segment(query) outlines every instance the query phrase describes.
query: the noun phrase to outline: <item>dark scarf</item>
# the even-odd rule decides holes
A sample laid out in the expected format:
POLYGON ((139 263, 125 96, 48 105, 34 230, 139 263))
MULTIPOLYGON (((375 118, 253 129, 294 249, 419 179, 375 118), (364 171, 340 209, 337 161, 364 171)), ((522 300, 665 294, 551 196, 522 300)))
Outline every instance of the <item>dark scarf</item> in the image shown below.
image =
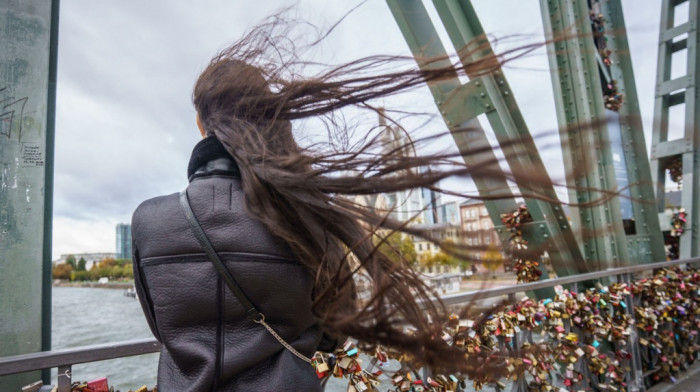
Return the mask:
POLYGON ((220 141, 215 136, 209 136, 197 143, 194 148, 191 157, 188 167, 187 174, 189 181, 199 177, 211 175, 231 175, 240 177, 240 172, 235 161, 227 151, 220 141))

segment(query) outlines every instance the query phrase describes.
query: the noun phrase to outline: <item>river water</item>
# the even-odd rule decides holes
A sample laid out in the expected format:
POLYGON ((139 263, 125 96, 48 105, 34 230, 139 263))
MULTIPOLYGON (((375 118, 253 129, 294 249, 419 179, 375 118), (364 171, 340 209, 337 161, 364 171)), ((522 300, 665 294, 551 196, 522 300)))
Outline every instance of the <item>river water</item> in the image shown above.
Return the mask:
MULTIPOLYGON (((59 349, 148 338, 152 336, 137 299, 124 296, 122 290, 114 289, 63 287, 53 287, 52 330, 52 349, 59 349)), ((87 381, 106 376, 111 386, 123 392, 146 385, 151 389, 156 383, 158 353, 98 362, 74 365, 72 371, 74 381, 87 381)), ((52 384, 57 385, 55 368, 52 374, 52 384)))
MULTIPOLYGON (((148 338, 152 336, 137 299, 124 296, 123 290, 115 289, 60 287, 53 287, 52 329, 53 349, 60 349, 148 338)), ((106 376, 110 385, 123 392, 136 389, 144 385, 152 388, 156 383, 158 353, 97 362, 73 365, 72 372, 74 381, 87 381, 106 376)), ((347 380, 331 378, 326 388, 326 392, 343 392, 347 390, 347 380)), ((386 378, 379 390, 386 391, 392 385, 386 378)), ((52 373, 52 384, 57 385, 57 373, 55 368, 52 373)))

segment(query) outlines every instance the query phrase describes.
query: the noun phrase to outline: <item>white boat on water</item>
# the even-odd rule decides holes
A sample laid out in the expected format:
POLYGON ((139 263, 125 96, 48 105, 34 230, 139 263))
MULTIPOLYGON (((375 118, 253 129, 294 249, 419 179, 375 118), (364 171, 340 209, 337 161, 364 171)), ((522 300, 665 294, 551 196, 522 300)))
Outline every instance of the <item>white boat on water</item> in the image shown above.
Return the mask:
POLYGON ((134 287, 130 287, 132 288, 129 288, 123 292, 123 295, 127 297, 136 298, 136 294, 137 295, 134 287))

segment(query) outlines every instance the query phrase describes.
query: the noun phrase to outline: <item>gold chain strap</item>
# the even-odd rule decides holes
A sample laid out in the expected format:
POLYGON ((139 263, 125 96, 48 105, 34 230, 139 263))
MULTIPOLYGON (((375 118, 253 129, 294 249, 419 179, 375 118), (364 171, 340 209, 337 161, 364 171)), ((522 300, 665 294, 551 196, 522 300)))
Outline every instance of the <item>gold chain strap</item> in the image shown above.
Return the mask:
POLYGON ((259 313, 259 318, 252 320, 256 323, 263 325, 274 338, 288 350, 293 354, 308 363, 312 363, 312 359, 307 357, 300 353, 289 344, 270 327, 265 321, 265 316, 261 313, 259 313))

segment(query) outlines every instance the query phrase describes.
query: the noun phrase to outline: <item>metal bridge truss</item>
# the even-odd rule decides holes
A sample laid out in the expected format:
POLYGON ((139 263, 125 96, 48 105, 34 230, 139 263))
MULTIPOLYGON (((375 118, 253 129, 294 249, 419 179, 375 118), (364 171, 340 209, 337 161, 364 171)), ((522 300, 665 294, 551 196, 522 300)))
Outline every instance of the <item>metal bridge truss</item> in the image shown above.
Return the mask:
POLYGON ((668 204, 666 197, 666 169, 675 160, 682 164, 681 206, 686 214, 685 233, 680 237, 679 250, 680 259, 699 255, 698 225, 700 209, 698 205, 700 196, 700 133, 697 129, 698 123, 698 110, 700 106, 695 78, 699 67, 697 50, 700 37, 697 24, 700 14, 697 0, 662 0, 661 15, 653 130, 652 137, 651 159, 652 173, 656 187, 658 213, 663 214, 668 204), (683 126, 681 138, 669 140, 669 131, 672 119, 670 115, 678 113, 670 108, 685 106, 685 111, 679 119, 683 126), (683 57, 679 55, 686 50, 685 74, 672 79, 673 56, 682 61, 683 57), (688 21, 675 26, 676 12, 683 3, 687 3, 688 21))
MULTIPOLYGON (((522 233, 532 249, 547 251, 552 258, 557 260, 554 266, 557 276, 565 276, 588 271, 562 207, 559 203, 540 200, 526 195, 544 195, 553 200, 557 200, 556 194, 505 77, 500 70, 486 75, 473 75, 466 71, 471 81, 462 84, 455 73, 453 78, 429 84, 431 93, 467 165, 482 165, 486 162, 492 163, 489 173, 502 173, 501 177, 480 178, 475 176, 474 181, 481 196, 491 196, 495 194, 506 196, 499 200, 484 200, 485 205, 503 243, 507 243, 510 235, 500 220, 500 214, 511 212, 517 208, 517 204, 477 117, 483 113, 490 123, 512 173, 516 175, 526 173, 543 173, 549 183, 518 184, 534 222, 525 225, 522 233), (484 152, 473 154, 474 150, 483 148, 484 152), (462 131, 469 128, 468 134, 462 131)), ((450 67, 449 59, 425 8, 420 0, 387 0, 389 6, 419 66, 423 69, 450 67)), ((465 48, 459 53, 461 62, 466 65, 481 59, 487 59, 494 54, 473 8, 468 1, 434 0, 435 6, 455 48, 465 48)))
POLYGON ((620 0, 540 0, 542 17, 546 36, 550 39, 548 46, 550 66, 565 165, 570 188, 570 200, 580 203, 590 202, 607 196, 597 190, 623 193, 624 198, 616 197, 596 206, 578 208, 578 214, 573 214, 575 226, 580 228, 584 257, 599 270, 616 266, 665 260, 665 255, 657 213, 653 207, 654 195, 628 45, 620 0), (625 169, 615 167, 613 153, 621 154, 625 169), (622 214, 621 203, 632 204, 626 214, 622 214), (621 148, 615 151, 612 140, 619 140, 621 148), (630 186, 625 192, 624 181, 630 186), (623 171, 616 175, 616 169, 623 171))
MULTIPOLYGON (((559 204, 526 197, 525 201, 534 221, 523 228, 524 238, 536 249, 546 249, 554 261, 557 275, 561 276, 639 263, 648 263, 665 259, 664 244, 654 203, 654 190, 643 131, 621 5, 619 0, 540 0, 548 48, 561 141, 571 202, 579 205, 574 211, 572 231, 559 204), (613 153, 621 164, 614 165, 613 153), (592 25, 602 28, 593 31, 592 25)), ((476 155, 467 155, 469 151, 489 145, 476 116, 484 114, 491 125, 512 173, 547 173, 504 75, 500 69, 486 75, 472 75, 466 67, 470 81, 462 84, 457 77, 429 84, 433 97, 467 164, 472 165, 494 162, 494 171, 501 170, 492 151, 476 155), (466 128, 480 130, 466 135, 461 130, 466 128)), ((423 69, 449 66, 448 56, 422 2, 418 0, 386 0, 419 66, 423 69)), ((470 0, 433 0, 437 12, 464 65, 495 56, 470 0)), ((500 220, 500 214, 510 212, 516 207, 504 176, 500 178, 473 178, 481 196, 491 196, 493 188, 508 196, 503 200, 484 202, 504 244, 509 238, 500 220)), ((518 184, 523 194, 540 194, 557 200, 551 181, 547 184, 518 184)))

